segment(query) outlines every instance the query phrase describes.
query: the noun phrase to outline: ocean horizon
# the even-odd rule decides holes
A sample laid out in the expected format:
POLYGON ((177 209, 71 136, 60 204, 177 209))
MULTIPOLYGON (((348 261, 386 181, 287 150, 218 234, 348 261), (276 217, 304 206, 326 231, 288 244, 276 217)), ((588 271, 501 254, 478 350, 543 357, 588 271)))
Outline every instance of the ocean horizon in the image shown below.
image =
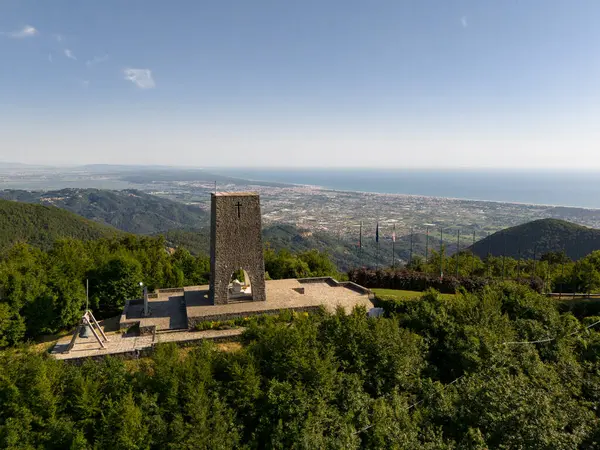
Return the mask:
POLYGON ((309 169, 271 168, 267 169, 253 168, 206 168, 215 173, 252 180, 316 186, 334 190, 395 194, 415 195, 473 200, 588 208, 600 209, 600 173, 593 172, 575 171, 473 170, 422 170, 394 169, 309 169))

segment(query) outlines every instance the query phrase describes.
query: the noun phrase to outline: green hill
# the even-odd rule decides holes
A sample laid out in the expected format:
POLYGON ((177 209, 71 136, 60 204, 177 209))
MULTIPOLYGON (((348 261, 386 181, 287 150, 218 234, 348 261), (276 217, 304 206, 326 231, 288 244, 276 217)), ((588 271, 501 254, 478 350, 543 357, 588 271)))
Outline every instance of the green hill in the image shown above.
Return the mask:
MULTIPOLYGON (((340 271, 344 271, 353 268, 363 266, 371 267, 392 265, 392 244, 389 238, 380 240, 379 253, 373 238, 363 238, 363 249, 359 252, 357 235, 355 240, 345 237, 339 237, 331 233, 321 231, 315 232, 300 229, 292 225, 286 224, 270 225, 263 228, 263 243, 276 250, 287 249, 293 252, 300 252, 313 249, 327 252, 340 271)), ((160 234, 164 235, 168 244, 173 247, 182 246, 194 254, 207 254, 209 250, 209 231, 208 226, 197 230, 187 229, 170 230, 160 234)), ((399 236, 395 245, 395 260, 399 263, 401 259, 408 261, 410 254, 410 235, 399 236)), ((426 235, 416 233, 413 237, 413 256, 424 256, 426 249, 426 235)), ((429 255, 433 250, 439 251, 439 236, 429 235, 429 255)), ((452 251, 452 244, 444 240, 445 245, 452 251)))
MULTIPOLYGON (((293 252, 299 252, 313 249, 317 249, 328 252, 332 259, 341 270, 358 265, 359 261, 357 247, 347 241, 341 240, 332 234, 323 232, 313 233, 306 230, 301 230, 291 225, 283 224, 266 226, 263 230, 263 244, 276 250, 287 249, 293 252)), ((208 226, 200 229, 170 230, 164 233, 159 233, 164 235, 168 245, 175 247, 180 246, 185 248, 194 254, 207 254, 209 250, 209 231, 208 226)), ((368 259, 367 254, 364 259, 368 259)))
POLYGON ((184 204, 152 195, 136 190, 127 190, 117 191, 94 189, 61 189, 63 190, 41 192, 37 191, 10 190, 0 191, 0 198, 22 202, 52 205, 69 211, 99 223, 107 224, 124 231, 137 234, 151 234, 172 229, 189 228, 198 228, 208 223, 207 219, 208 215, 198 207, 184 204))
POLYGON ((515 258, 532 258, 535 254, 538 259, 541 255, 548 252, 565 252, 569 258, 576 260, 600 248, 600 230, 586 227, 559 219, 540 219, 499 231, 475 243, 474 253, 483 258, 489 253, 494 256, 500 256, 504 255, 515 258))
POLYGON ((60 238, 74 238, 86 240, 117 236, 124 233, 111 227, 91 221, 59 208, 52 206, 37 205, 12 201, 0 200, 0 251, 17 242, 26 242, 38 247, 47 248, 51 246, 54 241, 60 238))

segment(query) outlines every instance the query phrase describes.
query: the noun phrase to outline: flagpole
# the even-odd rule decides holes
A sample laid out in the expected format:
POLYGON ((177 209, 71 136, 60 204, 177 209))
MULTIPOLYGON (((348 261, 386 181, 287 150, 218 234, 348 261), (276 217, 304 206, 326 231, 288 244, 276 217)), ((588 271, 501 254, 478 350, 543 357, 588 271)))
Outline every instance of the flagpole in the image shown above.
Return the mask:
POLYGON ((518 235, 517 238, 518 255, 517 264, 517 279, 520 279, 521 277, 521 257, 520 240, 518 235))
POLYGON ((459 269, 460 249, 460 229, 458 229, 457 232, 457 244, 456 263, 456 276, 458 279, 459 273, 459 269))
POLYGON ((392 269, 395 269, 395 245, 396 235, 395 228, 395 224, 393 225, 392 244, 392 269))
POLYGON ((502 257, 502 281, 504 281, 505 275, 505 262, 506 244, 506 234, 504 231, 503 235, 504 241, 504 245, 502 257))
POLYGON ((428 251, 429 233, 429 228, 427 225, 426 230, 426 258, 425 263, 428 264, 428 251))
POLYGON ((475 246, 475 229, 473 232, 472 251, 472 262, 471 275, 474 275, 475 261, 475 252, 474 254, 475 246))
POLYGON ((376 246, 377 244, 376 253, 376 270, 380 269, 379 268, 379 254, 380 250, 379 241, 379 224, 377 220, 376 229, 376 246))
POLYGON ((533 279, 536 274, 535 275, 536 269, 536 257, 537 243, 534 244, 533 257, 533 266, 531 278, 533 281, 533 279))
POLYGON ((487 256, 488 274, 488 278, 492 278, 491 266, 490 261, 491 263, 491 240, 489 239, 490 233, 488 232, 486 237, 488 240, 488 249, 487 256))
POLYGON ((362 227, 363 223, 361 219, 360 223, 359 234, 359 263, 362 267, 363 266, 362 255, 362 227))
POLYGON ((443 228, 440 228, 440 278, 443 278, 443 228))
POLYGON ((409 264, 413 265, 412 264, 413 252, 413 228, 411 225, 410 234, 410 247, 409 264))

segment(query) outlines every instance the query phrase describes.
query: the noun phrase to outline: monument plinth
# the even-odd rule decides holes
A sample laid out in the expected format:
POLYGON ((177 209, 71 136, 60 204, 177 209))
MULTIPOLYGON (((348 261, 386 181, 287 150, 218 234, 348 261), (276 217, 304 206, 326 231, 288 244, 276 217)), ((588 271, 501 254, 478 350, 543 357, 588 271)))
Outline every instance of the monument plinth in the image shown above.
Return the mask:
POLYGON ((211 238, 210 259, 211 271, 210 276, 209 299, 213 305, 219 305, 226 304, 233 300, 266 301, 266 295, 264 273, 264 266, 260 202, 258 193, 237 192, 233 193, 217 193, 211 194, 211 238), (244 270, 245 282, 250 285, 250 292, 245 297, 233 296, 230 290, 230 282, 234 273, 240 270, 244 270))

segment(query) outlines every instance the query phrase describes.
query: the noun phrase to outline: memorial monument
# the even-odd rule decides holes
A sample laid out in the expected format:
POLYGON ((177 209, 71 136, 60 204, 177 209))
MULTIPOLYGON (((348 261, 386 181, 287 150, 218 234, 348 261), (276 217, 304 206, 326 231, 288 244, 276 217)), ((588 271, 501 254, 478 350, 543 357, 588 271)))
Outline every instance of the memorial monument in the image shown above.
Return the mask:
POLYGON ((211 214, 210 271, 209 300, 214 305, 221 305, 236 301, 266 301, 264 270, 261 215, 259 195, 255 193, 244 192, 222 193, 211 193, 211 214), (245 277, 241 288, 238 284, 230 286, 233 274, 241 270, 245 277))

